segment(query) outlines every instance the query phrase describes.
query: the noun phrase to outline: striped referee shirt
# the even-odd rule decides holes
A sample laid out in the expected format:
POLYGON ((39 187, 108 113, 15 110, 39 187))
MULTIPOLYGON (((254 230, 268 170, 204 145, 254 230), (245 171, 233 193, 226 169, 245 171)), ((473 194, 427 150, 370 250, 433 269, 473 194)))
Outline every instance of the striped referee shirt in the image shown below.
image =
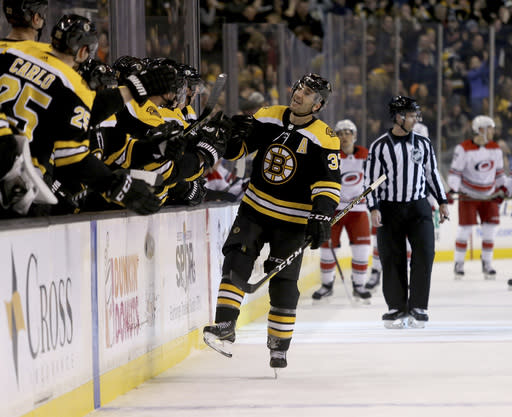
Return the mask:
POLYGON ((367 205, 370 211, 379 208, 379 201, 400 202, 408 202, 426 198, 430 192, 439 204, 447 203, 446 196, 438 170, 433 147, 428 138, 411 132, 408 136, 399 137, 392 134, 391 129, 373 142, 370 147, 365 172, 365 183, 367 187, 383 174, 387 176, 386 180, 374 191, 368 195, 367 205))

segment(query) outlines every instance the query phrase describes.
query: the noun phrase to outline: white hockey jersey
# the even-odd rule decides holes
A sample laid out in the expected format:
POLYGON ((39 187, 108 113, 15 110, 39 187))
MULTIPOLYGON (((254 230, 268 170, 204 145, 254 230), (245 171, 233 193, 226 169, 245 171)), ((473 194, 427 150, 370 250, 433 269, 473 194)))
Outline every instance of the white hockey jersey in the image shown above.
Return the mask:
MULTIPOLYGON (((366 148, 356 145, 354 148, 354 153, 350 155, 347 155, 340 149, 340 163, 341 185, 340 203, 337 208, 337 210, 341 210, 350 202, 364 191, 364 179, 365 165, 368 155, 368 151, 366 148)), ((366 199, 363 199, 360 203, 355 206, 351 211, 367 211, 366 199)))
POLYGON ((455 147, 454 153, 447 180, 449 188, 457 192, 463 193, 473 198, 478 199, 489 196, 494 193, 496 189, 504 185, 506 181, 506 177, 504 171, 502 151, 497 143, 493 141, 488 142, 485 146, 480 146, 476 144, 471 140, 466 140, 455 147))

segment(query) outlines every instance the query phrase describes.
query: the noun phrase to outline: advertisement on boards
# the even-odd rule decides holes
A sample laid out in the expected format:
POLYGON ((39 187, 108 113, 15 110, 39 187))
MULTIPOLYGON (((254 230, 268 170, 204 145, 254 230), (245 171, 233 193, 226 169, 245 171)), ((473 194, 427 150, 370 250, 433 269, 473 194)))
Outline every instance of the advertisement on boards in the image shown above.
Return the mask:
POLYGON ((2 359, 2 371, 0 377, 0 416, 18 416, 90 381, 91 357, 91 308, 89 226, 88 222, 68 225, 53 225, 48 227, 23 230, 11 230, 0 233, 0 262, 2 266, 0 284, 0 298, 4 307, 0 311, 0 355, 2 359))
POLYGON ((161 226, 162 235, 161 256, 166 259, 165 270, 163 277, 163 313, 164 333, 169 340, 183 336, 200 327, 208 320, 208 258, 207 243, 205 238, 206 224, 206 209, 179 212, 165 218, 161 226))
POLYGON ((100 369, 102 373, 120 366, 137 357, 150 351, 163 342, 159 338, 159 323, 161 311, 161 285, 158 244, 159 238, 159 216, 134 217, 120 219, 102 220, 97 222, 98 325, 99 331, 100 369))

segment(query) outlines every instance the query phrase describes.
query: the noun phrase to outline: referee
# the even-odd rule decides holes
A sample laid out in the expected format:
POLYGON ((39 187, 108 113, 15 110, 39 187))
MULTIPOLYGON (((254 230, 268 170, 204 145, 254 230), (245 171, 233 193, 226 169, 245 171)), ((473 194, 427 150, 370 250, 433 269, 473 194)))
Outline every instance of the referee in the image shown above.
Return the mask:
POLYGON ((386 328, 403 328, 407 324, 412 327, 423 327, 428 319, 427 312, 432 268, 434 257, 434 227, 432 219, 432 208, 426 197, 430 193, 440 205, 441 224, 449 217, 446 196, 437 167, 434 150, 429 139, 412 131, 415 123, 421 120, 420 108, 414 99, 403 96, 394 96, 389 103, 389 110, 393 124, 392 128, 375 140, 370 146, 365 173, 365 180, 368 186, 384 173, 388 178, 379 188, 368 196, 368 205, 371 215, 372 225, 377 227, 377 238, 383 273, 383 292, 389 311, 382 316, 386 328), (410 285, 408 281, 407 271, 406 238, 410 243, 412 251, 410 270, 410 285))

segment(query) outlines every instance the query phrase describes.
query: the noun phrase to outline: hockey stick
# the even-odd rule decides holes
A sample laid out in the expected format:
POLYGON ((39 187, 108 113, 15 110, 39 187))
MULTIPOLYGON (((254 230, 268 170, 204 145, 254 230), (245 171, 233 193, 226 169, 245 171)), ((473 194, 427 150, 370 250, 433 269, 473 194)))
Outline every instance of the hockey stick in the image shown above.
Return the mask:
POLYGON ((209 96, 206 104, 202 112, 197 119, 186 128, 183 134, 184 137, 195 131, 204 125, 207 121, 218 101, 226 83, 227 79, 227 74, 221 73, 217 78, 211 92, 209 96))
POLYGON ((328 244, 332 254, 334 260, 339 274, 343 284, 347 297, 349 299, 351 306, 355 305, 354 301, 351 295, 344 277, 341 267, 337 258, 336 255, 331 239, 329 239, 328 244))
MULTIPOLYGON (((284 260, 256 282, 252 283, 247 282, 238 278, 237 274, 230 274, 231 279, 234 284, 243 291, 247 293, 253 293, 267 281, 288 266, 303 253, 306 248, 310 245, 311 241, 307 238, 304 243, 284 260)), ((331 227, 343 217, 356 205, 364 198, 373 191, 386 179, 386 175, 382 175, 361 194, 350 202, 350 203, 331 220, 331 227)))

